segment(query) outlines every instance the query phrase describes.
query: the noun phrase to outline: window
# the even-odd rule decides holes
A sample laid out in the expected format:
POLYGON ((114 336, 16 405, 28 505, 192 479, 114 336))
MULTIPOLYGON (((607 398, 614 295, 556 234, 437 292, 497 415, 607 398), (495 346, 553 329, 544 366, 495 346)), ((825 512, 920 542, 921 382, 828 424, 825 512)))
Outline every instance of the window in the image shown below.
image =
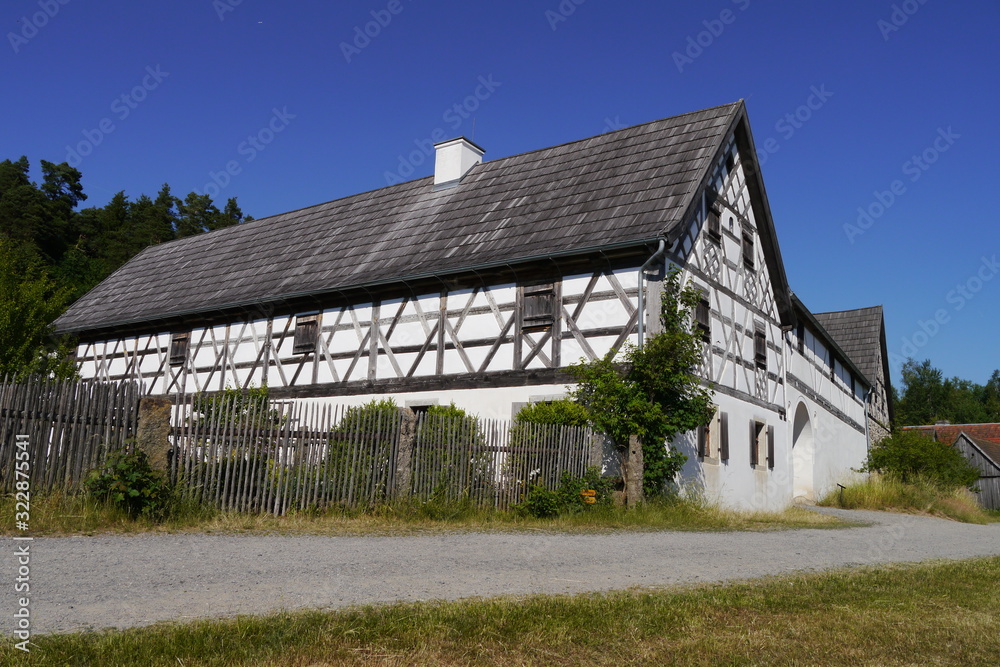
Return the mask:
POLYGON ((832 349, 829 356, 829 362, 830 374, 831 380, 835 381, 836 377, 836 361, 832 351, 832 349))
POLYGON ((755 265, 754 244, 752 231, 746 230, 743 233, 743 237, 742 250, 744 267, 749 270, 753 270, 755 265))
POLYGON ((755 330, 754 337, 754 341, 755 363, 757 368, 766 370, 767 366, 767 343, 766 334, 762 326, 758 325, 755 330))
POLYGON ((701 336, 702 340, 707 343, 711 343, 711 322, 710 315, 711 309, 707 292, 702 290, 700 299, 696 307, 696 324, 701 336))
POLYGON ((547 283, 523 287, 522 331, 542 331, 551 328, 554 322, 555 314, 555 292, 553 283, 547 283))
POLYGON ((307 316, 297 316, 295 324, 293 347, 293 353, 298 354, 310 353, 315 351, 317 342, 319 337, 319 315, 309 315, 307 316))
POLYGON ((797 347, 799 355, 804 355, 805 347, 805 328, 803 323, 799 323, 797 331, 797 347))
POLYGON ((717 243, 720 242, 722 236, 721 221, 721 210, 718 204, 710 204, 707 216, 707 226, 708 238, 717 243))
POLYGON ((189 333, 176 333, 171 335, 169 354, 169 362, 171 366, 183 365, 187 359, 189 346, 189 333))

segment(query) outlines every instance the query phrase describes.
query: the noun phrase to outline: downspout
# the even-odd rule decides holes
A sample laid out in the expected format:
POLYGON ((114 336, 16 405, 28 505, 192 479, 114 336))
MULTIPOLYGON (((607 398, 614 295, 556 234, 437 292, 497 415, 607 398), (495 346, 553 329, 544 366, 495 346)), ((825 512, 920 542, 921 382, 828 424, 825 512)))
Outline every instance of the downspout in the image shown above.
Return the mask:
POLYGON ((871 451, 871 444, 869 424, 870 424, 869 411, 870 398, 872 393, 872 387, 869 387, 866 393, 864 401, 865 407, 864 413, 865 421, 865 425, 866 445, 869 455, 871 451))
POLYGON ((665 240, 661 238, 656 252, 640 267, 638 275, 638 348, 643 349, 645 327, 645 271, 666 252, 666 245, 665 240))

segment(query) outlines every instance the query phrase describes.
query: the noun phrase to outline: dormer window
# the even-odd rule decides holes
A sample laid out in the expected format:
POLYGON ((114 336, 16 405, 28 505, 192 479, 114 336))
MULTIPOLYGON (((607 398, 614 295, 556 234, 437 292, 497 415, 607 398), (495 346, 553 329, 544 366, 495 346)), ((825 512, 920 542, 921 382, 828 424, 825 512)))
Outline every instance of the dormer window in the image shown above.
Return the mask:
POLYGON ((295 323, 293 347, 293 353, 298 354, 307 354, 315 351, 319 336, 319 315, 307 315, 303 316, 298 316, 295 323))

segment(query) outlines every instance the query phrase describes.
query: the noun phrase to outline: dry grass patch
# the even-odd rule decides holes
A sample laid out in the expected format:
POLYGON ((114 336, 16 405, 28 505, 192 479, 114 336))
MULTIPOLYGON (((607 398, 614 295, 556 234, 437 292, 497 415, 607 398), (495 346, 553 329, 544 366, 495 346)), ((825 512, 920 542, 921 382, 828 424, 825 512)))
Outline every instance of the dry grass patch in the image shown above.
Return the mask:
POLYGON ((0 663, 40 665, 87 664, 118 665, 269 665, 386 664, 485 665, 754 664, 893 665, 926 664, 995 665, 1000 651, 1000 586, 1000 557, 968 561, 858 569, 695 588, 570 596, 544 596, 355 608, 338 612, 307 612, 178 625, 161 625, 128 631, 37 637, 31 656, 17 656, 9 646, 0 647, 0 663))
POLYGON ((968 523, 985 524, 993 520, 979 505, 974 494, 963 488, 946 488, 920 477, 908 482, 903 482, 898 477, 872 474, 867 480, 847 486, 843 491, 832 492, 820 501, 819 505, 845 508, 914 513, 952 519, 968 523))

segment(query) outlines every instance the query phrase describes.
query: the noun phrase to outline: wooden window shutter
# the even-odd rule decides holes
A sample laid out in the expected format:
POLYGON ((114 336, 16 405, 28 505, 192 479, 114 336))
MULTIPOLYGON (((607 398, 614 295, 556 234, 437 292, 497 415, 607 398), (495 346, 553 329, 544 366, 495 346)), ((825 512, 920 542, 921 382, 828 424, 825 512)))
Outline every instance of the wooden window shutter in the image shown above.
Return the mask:
POLYGON ((169 362, 171 366, 183 365, 187 359, 189 347, 189 342, 190 338, 188 333, 176 333, 171 335, 169 353, 169 362))
POLYGON ((702 339, 706 343, 711 342, 711 309, 708 294, 702 289, 702 294, 696 307, 696 323, 702 339))
POLYGON ((707 427, 704 425, 700 425, 697 430, 697 440, 698 456, 702 458, 708 456, 707 437, 707 427))
POLYGON ((767 464, 769 469, 773 469, 775 466, 775 453, 774 430, 774 426, 768 426, 767 431, 767 464))
POLYGON ((523 287, 522 331, 536 331, 550 329, 554 323, 556 310, 555 303, 555 292, 553 282, 523 287))
POLYGON ((765 331, 761 328, 757 328, 754 333, 755 353, 755 360, 757 368, 763 369, 767 369, 767 341, 765 331))
POLYGON ((752 467, 758 465, 758 453, 757 430, 755 421, 751 420, 749 423, 750 449, 750 463, 752 467))
POLYGON ((729 458, 729 441, 728 418, 728 414, 724 412, 720 416, 720 431, 719 454, 720 460, 727 461, 729 458))
POLYGON ((293 353, 297 354, 310 353, 314 351, 318 340, 319 332, 319 315, 310 315, 308 316, 300 316, 296 318, 293 343, 293 353))
POLYGON ((752 232, 744 231, 743 235, 742 252, 744 265, 747 269, 752 270, 754 269, 754 242, 752 232))
POLYGON ((717 243, 721 240, 722 235, 721 226, 721 210, 718 204, 711 204, 708 209, 707 220, 707 230, 709 239, 717 243))

